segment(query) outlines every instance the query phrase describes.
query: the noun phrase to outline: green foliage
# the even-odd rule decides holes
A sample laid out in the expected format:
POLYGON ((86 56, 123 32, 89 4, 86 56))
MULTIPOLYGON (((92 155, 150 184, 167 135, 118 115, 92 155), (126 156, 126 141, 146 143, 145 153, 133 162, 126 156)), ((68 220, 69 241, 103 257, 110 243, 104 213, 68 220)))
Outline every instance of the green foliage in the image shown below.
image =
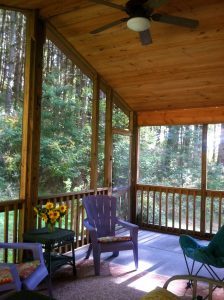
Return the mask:
POLYGON ((42 102, 41 135, 40 158, 40 162, 39 195, 45 194, 69 192, 77 190, 89 188, 90 172, 91 132, 92 87, 90 79, 84 75, 64 56, 59 51, 49 40, 46 45, 50 46, 51 51, 46 50, 45 54, 45 69, 49 69, 44 75, 42 102), (60 55, 60 63, 50 67, 46 64, 55 55, 60 55), (67 69, 72 70, 70 74, 67 69))
POLYGON ((127 186, 129 185, 130 169, 130 163, 129 159, 130 155, 130 138, 129 136, 125 136, 114 134, 113 137, 113 164, 112 175, 113 181, 112 183, 113 187, 122 187, 127 186))
POLYGON ((104 185, 104 162, 105 154, 104 156, 105 148, 105 122, 106 114, 105 116, 106 110, 106 94, 101 90, 100 90, 99 109, 99 126, 98 139, 99 137, 98 146, 98 178, 97 183, 99 187, 103 187, 104 185))
POLYGON ((114 104, 113 107, 112 123, 112 127, 115 128, 125 129, 129 129, 129 116, 126 115, 118 106, 114 104))
POLYGON ((0 141, 1 139, 0 148, 0 182, 1 200, 8 199, 19 198, 20 175, 21 153, 21 147, 22 125, 22 111, 18 111, 18 113, 11 116, 4 115, 3 112, 0 116, 0 141))
POLYGON ((179 126, 147 127, 141 128, 140 139, 140 150, 139 173, 139 182, 147 184, 184 187, 200 187, 201 169, 201 127, 197 127, 193 126, 179 126))

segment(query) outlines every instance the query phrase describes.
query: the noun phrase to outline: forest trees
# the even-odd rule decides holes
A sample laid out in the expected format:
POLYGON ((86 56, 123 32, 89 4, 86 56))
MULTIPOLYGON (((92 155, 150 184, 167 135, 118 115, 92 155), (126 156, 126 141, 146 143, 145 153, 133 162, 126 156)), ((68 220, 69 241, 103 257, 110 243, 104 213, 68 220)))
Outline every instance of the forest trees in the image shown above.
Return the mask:
MULTIPOLYGON (((201 188, 201 166, 202 144, 202 125, 183 125, 181 126, 165 126, 143 127, 140 130, 140 143, 139 166, 139 183, 157 185, 163 185, 167 186, 201 188)), ((208 125, 207 148, 207 189, 224 190, 224 162, 222 159, 224 156, 224 128, 223 124, 208 125)))
MULTIPOLYGON (((90 178, 92 102, 92 81, 59 50, 51 41, 47 40, 44 49, 43 88, 41 108, 41 127, 39 185, 39 195, 54 193, 52 194, 88 189, 90 184, 90 178)), ((26 19, 24 15, 14 11, 0 10, 0 200, 19 198, 22 129, 24 74, 26 19)), ((201 187, 201 170, 202 126, 198 125, 182 126, 157 126, 140 129, 140 159, 139 182, 149 184, 184 187, 201 187)), ((224 184, 224 124, 208 125, 207 183, 208 189, 218 189, 223 190, 224 184)), ((124 137, 115 134, 113 149, 113 183, 114 187, 128 184, 129 169, 129 155, 130 139, 128 135, 124 137)), ((103 174, 105 123, 105 94, 101 94, 100 125, 99 161, 98 168, 103 174)), ((113 127, 125 129, 129 128, 129 119, 114 106, 113 111, 113 127)), ((103 186, 103 176, 97 181, 103 186)))
POLYGON ((22 128, 23 98, 24 76, 25 43, 25 26, 26 20, 24 15, 14 11, 0 10, 0 142, 0 200, 16 198, 19 198, 20 174, 21 150, 22 128))
POLYGON ((42 100, 41 127, 40 162, 39 179, 39 195, 48 194, 52 194, 75 191, 89 188, 90 182, 91 133, 92 107, 92 81, 76 66, 49 40, 47 40, 44 49, 43 91, 42 100))

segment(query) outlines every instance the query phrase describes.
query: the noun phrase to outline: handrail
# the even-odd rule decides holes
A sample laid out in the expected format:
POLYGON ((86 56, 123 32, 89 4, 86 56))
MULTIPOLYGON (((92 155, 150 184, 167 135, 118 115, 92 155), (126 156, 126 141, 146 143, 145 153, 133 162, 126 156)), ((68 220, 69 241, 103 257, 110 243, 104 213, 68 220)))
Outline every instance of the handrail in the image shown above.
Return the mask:
MULTIPOLYGON (((177 233, 178 234, 186 232, 197 235, 201 235, 201 230, 200 226, 202 193, 200 189, 180 187, 160 186, 136 184, 137 218, 139 225, 143 227, 177 233)), ((223 225, 224 203, 224 191, 206 190, 205 197, 205 236, 208 237, 215 233, 223 225)))
MULTIPOLYGON (((53 201, 54 203, 58 203, 65 202, 68 207, 68 212, 63 219, 59 222, 58 226, 62 228, 71 229, 75 231, 75 246, 76 248, 85 244, 88 240, 88 235, 83 226, 83 220, 85 216, 85 212, 82 203, 82 199, 84 196, 97 193, 98 194, 108 194, 108 188, 100 188, 96 191, 92 190, 88 190, 79 192, 67 193, 56 195, 51 195, 40 197, 38 199, 38 204, 43 205, 49 200, 53 201)), ((0 233, 0 237, 1 241, 6 242, 18 242, 23 233, 20 225, 23 219, 23 215, 25 203, 25 199, 16 199, 14 200, 4 201, 0 201, 0 215, 4 224, 4 229, 0 233)), ((2 253, 0 250, 0 256, 4 255, 3 256, 3 260, 6 262, 15 262, 17 253, 15 252, 9 254, 7 250, 2 253)), ((37 229, 46 225, 41 219, 37 217, 36 222, 37 229)), ((66 251, 69 249, 60 249, 60 251, 66 251)))

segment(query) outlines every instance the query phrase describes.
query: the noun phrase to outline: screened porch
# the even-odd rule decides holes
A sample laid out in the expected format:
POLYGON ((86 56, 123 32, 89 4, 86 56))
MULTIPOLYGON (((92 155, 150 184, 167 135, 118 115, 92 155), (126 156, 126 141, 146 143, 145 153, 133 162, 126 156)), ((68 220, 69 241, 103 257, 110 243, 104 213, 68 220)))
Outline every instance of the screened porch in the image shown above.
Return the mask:
MULTIPOLYGON (((81 199, 88 194, 114 194, 118 199, 120 216, 125 219, 137 223, 140 227, 168 233, 180 234, 185 232, 203 238, 209 238, 223 225, 224 141, 224 132, 222 107, 200 108, 164 111, 134 111, 119 95, 69 43, 55 28, 50 22, 44 22, 38 15, 38 11, 17 10, 2 6, 1 13, 1 108, 1 198, 0 205, 1 227, 1 242, 21 241, 23 233, 29 229, 44 227, 44 221, 34 215, 34 206, 45 205, 49 200, 59 204, 64 202, 68 207, 68 213, 63 220, 58 223, 59 227, 76 230, 75 244, 77 248, 88 242, 88 235, 82 226, 85 215, 81 199)), ((9 255, 5 252, 4 257, 6 261, 9 255)))

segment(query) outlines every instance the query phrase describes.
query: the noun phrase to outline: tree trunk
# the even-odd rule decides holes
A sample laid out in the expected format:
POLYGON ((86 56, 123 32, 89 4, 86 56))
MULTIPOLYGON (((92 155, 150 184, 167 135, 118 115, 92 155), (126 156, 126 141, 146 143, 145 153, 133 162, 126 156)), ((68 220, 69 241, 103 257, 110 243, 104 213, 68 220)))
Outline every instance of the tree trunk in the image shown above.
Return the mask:
POLYGON ((218 150, 218 154, 217 163, 219 164, 223 164, 224 166, 224 123, 222 124, 221 125, 220 141, 220 142, 218 150))
POLYGON ((12 10, 11 15, 11 31, 9 43, 10 47, 9 54, 8 67, 6 80, 7 84, 6 86, 7 86, 5 101, 5 112, 8 114, 12 113, 13 93, 14 81, 15 65, 16 45, 16 12, 12 10))

